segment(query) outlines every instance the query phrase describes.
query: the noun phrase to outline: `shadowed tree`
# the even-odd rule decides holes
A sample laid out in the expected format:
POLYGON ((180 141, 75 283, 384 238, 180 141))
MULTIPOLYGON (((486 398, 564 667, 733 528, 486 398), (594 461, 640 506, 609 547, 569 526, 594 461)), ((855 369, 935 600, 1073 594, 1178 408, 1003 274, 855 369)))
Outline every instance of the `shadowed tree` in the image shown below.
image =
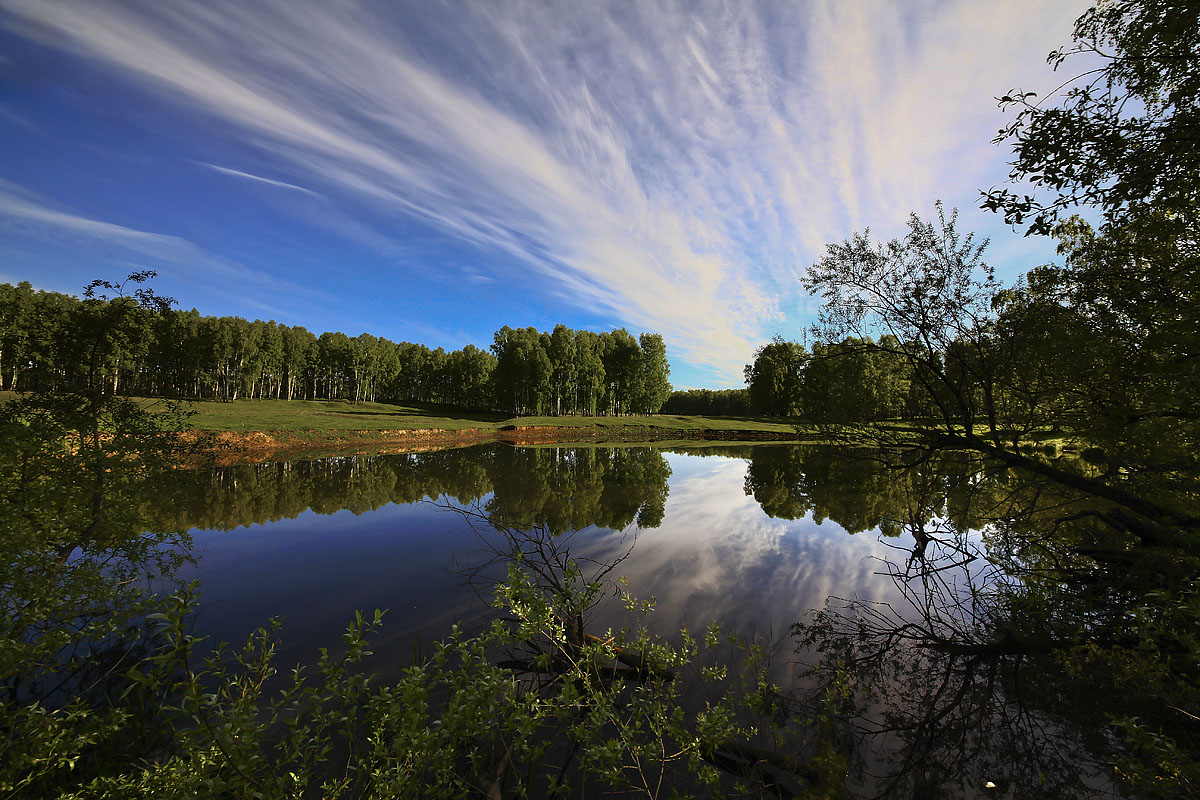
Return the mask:
POLYGON ((801 376, 805 369, 807 357, 806 349, 798 343, 786 341, 777 334, 770 343, 756 350, 753 364, 745 366, 744 375, 748 390, 751 410, 756 414, 783 417, 795 416, 801 413, 801 376))

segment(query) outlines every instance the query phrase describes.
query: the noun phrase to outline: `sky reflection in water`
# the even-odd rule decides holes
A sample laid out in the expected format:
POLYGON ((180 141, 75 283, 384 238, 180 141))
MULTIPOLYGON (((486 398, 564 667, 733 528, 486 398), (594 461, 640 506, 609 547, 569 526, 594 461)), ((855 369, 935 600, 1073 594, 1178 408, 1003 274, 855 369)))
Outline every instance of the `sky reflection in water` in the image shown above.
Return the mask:
MULTIPOLYGON (((297 517, 225 531, 195 531, 198 566, 189 576, 201 580, 203 599, 199 633, 235 643, 273 615, 284 620, 281 664, 310 660, 318 647, 334 644, 356 610, 389 609, 383 632, 373 642, 384 661, 376 669, 410 657, 417 642, 425 647, 447 633, 454 620, 474 617, 480 606, 456 568, 484 562, 480 539, 461 516, 429 501, 406 505, 392 504, 357 515, 345 510, 324 516, 308 510, 297 517)), ((851 535, 831 519, 817 525, 810 514, 799 520, 771 519, 743 487, 748 462, 742 457, 663 454, 671 470, 665 514, 659 527, 638 529, 635 523, 620 531, 589 527, 573 537, 571 553, 578 558, 609 560, 633 548, 613 576, 626 576, 632 594, 657 600, 650 624, 658 633, 671 634, 683 626, 699 630, 715 619, 727 630, 779 639, 807 609, 822 607, 829 596, 895 600, 896 591, 873 557, 891 552, 873 530, 851 535)), ((604 613, 596 621, 606 625, 620 618, 604 613)))

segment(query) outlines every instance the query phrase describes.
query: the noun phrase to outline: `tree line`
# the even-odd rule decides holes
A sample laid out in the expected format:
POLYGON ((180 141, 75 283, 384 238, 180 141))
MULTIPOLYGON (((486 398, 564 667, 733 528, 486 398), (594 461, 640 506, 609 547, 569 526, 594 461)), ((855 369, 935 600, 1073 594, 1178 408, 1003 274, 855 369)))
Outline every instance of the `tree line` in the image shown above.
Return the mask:
POLYGON ((714 416, 745 416, 751 413, 747 389, 689 389, 674 391, 663 405, 662 412, 668 414, 714 416))
MULTIPOLYGON (((922 348, 914 343, 905 344, 889 333, 876 338, 868 334, 828 342, 814 341, 811 351, 801 343, 778 336, 755 351, 753 362, 744 368, 745 389, 692 389, 673 392, 662 408, 663 413, 714 416, 761 416, 793 418, 814 423, 846 424, 892 420, 922 420, 938 414, 938 398, 930 397, 914 363, 922 348)), ((944 352, 932 355, 940 363, 945 360, 944 352)))
POLYGON ((493 345, 486 350, 470 344, 451 352, 411 342, 396 342, 367 333, 352 337, 340 332, 314 333, 303 327, 233 316, 203 316, 196 310, 180 310, 167 303, 145 308, 118 286, 98 282, 86 289, 83 298, 35 289, 26 281, 16 285, 0 284, 0 389, 14 391, 53 391, 79 386, 89 370, 96 370, 107 391, 117 394, 233 401, 241 398, 308 399, 426 403, 523 415, 574 414, 609 415, 657 413, 670 393, 669 367, 662 335, 647 332, 636 338, 623 328, 608 332, 577 331, 560 324, 552 332, 505 327, 495 333, 493 345), (115 304, 130 306, 101 363, 89 364, 79 344, 115 304))
POLYGON ((781 417, 798 417, 812 422, 849 423, 904 419, 921 419, 934 413, 936 403, 927 396, 906 351, 918 351, 916 344, 905 345, 894 336, 885 334, 877 339, 870 336, 848 336, 839 341, 814 343, 811 352, 802 344, 776 336, 770 343, 756 350, 754 361, 745 368, 746 402, 751 414, 781 417))

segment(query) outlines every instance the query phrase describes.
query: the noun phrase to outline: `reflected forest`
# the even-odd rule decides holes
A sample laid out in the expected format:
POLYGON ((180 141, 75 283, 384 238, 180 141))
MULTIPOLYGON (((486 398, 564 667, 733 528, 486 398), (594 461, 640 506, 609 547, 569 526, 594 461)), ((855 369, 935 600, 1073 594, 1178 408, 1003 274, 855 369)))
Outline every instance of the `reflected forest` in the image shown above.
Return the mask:
POLYGON ((482 798, 737 797, 776 798, 1182 798, 1200 795, 1200 107, 1200 3, 1120 0, 1089 7, 1049 64, 1077 76, 1065 91, 1043 99, 1015 89, 1000 97, 1011 183, 981 192, 980 204, 1021 234, 1052 240, 1060 259, 1003 281, 988 261, 987 245, 939 202, 884 241, 865 231, 828 245, 800 280, 820 307, 809 328, 762 344, 736 388, 672 391, 662 335, 502 327, 488 351, 470 345, 455 352, 189 312, 156 292, 153 270, 87 285, 80 299, 5 283, 0 295, 0 798, 482 798), (353 401, 415 401, 523 415, 567 416, 693 414, 787 425, 793 441, 660 440, 555 433, 533 443, 415 444, 412 452, 238 462, 190 422, 194 402, 217 399, 239 407, 300 397, 353 401), (282 618, 299 607, 317 647, 295 659, 282 618), (434 579, 452 571, 478 602, 465 611, 434 579), (393 612, 369 602, 403 596, 393 612))
POLYGON ((306 510, 328 515, 345 509, 359 515, 388 505, 444 500, 481 509, 491 524, 501 528, 544 527, 555 535, 592 526, 621 530, 635 523, 640 528, 655 528, 662 522, 670 469, 659 450, 648 447, 588 448, 488 446, 411 454, 341 457, 308 461, 284 461, 189 470, 174 476, 160 494, 145 499, 153 504, 146 516, 163 530, 205 529, 231 531, 239 527, 297 517, 306 510))

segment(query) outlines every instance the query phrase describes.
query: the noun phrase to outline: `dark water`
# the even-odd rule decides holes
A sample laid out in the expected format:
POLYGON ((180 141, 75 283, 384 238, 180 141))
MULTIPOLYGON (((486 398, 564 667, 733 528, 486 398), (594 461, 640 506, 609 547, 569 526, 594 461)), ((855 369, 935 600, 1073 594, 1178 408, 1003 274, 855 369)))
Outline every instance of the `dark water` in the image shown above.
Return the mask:
MULTIPOLYGON (((1107 727, 1114 716, 1145 711, 1134 698, 1098 695, 1099 675, 1070 668, 1070 646, 1123 623, 1123 598, 1091 589, 1114 579, 1079 559, 1078 542, 1100 540, 1085 502, 1024 476, 959 453, 908 462, 893 453, 769 444, 663 449, 646 446, 568 448, 491 445, 419 454, 349 457, 196 470, 177 476, 169 493, 155 500, 160 526, 194 531, 196 565, 183 577, 199 579, 203 597, 199 633, 236 643, 271 616, 283 618, 281 664, 310 661, 318 647, 335 646, 355 610, 388 609, 384 633, 374 638, 374 670, 383 677, 409 662, 458 621, 470 627, 486 612, 490 581, 503 574, 505 532, 539 531, 591 571, 619 561, 608 577, 625 577, 631 592, 656 604, 646 624, 666 637, 716 621, 725 629, 775 648, 772 679, 796 694, 796 715, 805 715, 803 693, 820 698, 829 675, 845 675, 852 686, 830 734, 848 754, 847 785, 855 796, 954 797, 1089 797, 1109 794, 1113 741, 1107 727)), ((609 599, 589 624, 595 633, 622 621, 619 605, 609 599)))
POLYGON ((492 526, 544 526, 556 535, 570 535, 570 555, 599 563, 626 556, 611 577, 626 577, 632 594, 657 601, 650 623, 664 635, 718 620, 727 629, 780 641, 805 610, 822 607, 830 595, 895 600, 895 588, 877 562, 909 539, 903 535, 880 543, 883 509, 878 501, 867 502, 861 487, 813 481, 814 497, 778 497, 777 487, 748 484, 748 469, 766 464, 785 447, 707 448, 692 454, 635 446, 615 449, 485 446, 439 452, 223 467, 190 475, 173 502, 180 523, 194 527, 197 567, 183 576, 200 580, 204 602, 198 629, 218 640, 238 641, 272 615, 283 619, 284 660, 295 660, 335 641, 356 610, 387 609, 384 638, 375 645, 384 662, 409 659, 414 647, 442 637, 453 622, 477 614, 487 581, 470 580, 469 570, 491 560, 492 526))

